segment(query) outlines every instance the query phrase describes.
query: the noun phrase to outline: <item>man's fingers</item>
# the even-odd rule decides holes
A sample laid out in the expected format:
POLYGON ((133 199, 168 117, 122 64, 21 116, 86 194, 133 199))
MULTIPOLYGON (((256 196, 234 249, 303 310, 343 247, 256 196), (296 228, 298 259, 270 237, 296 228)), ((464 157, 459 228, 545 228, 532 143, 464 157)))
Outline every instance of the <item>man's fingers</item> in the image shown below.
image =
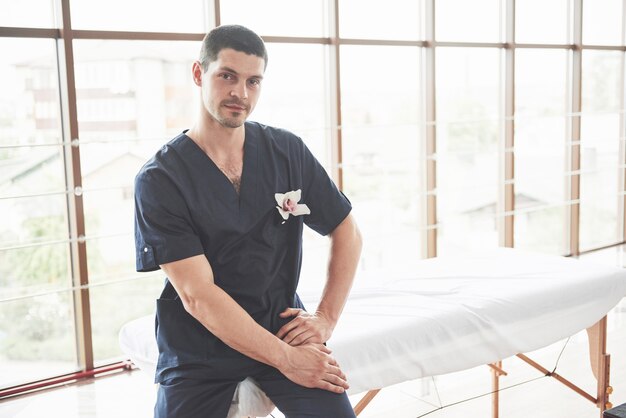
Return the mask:
POLYGON ((346 381, 346 377, 339 367, 335 366, 329 366, 328 371, 329 374, 336 376, 345 382, 346 381))
POLYGON ((301 328, 295 328, 283 337, 282 336, 283 341, 290 345, 300 345, 297 340, 301 337, 305 337, 306 332, 307 331, 301 328))
POLYGON ((308 341, 318 343, 323 343, 322 338, 319 331, 307 321, 300 317, 294 319, 287 324, 286 324, 278 331, 276 335, 278 338, 291 345, 302 345, 308 341))
POLYGON ((334 385, 326 381, 322 381, 316 386, 320 389, 321 389, 336 393, 341 393, 346 392, 344 388, 340 386, 334 385))
POLYGON ((349 389, 349 386, 346 380, 334 374, 327 374, 324 380, 333 385, 336 386, 343 388, 345 390, 349 389))
MULTIPOLYGON (((315 347, 319 349, 321 351, 327 354, 331 354, 332 352, 328 347, 322 344, 315 344, 315 347)), ((334 362, 334 359, 333 360, 334 362)))
POLYGON ((284 339, 282 338, 286 335, 298 326, 298 324, 295 319, 294 319, 280 328, 276 335, 279 339, 284 339))
MULTIPOLYGON (((306 331, 306 329, 310 328, 307 323, 302 316, 298 316, 293 319, 286 324, 282 326, 279 330, 276 335, 278 338, 282 339, 289 333, 295 329, 299 327, 304 327, 306 331)), ((287 309, 292 309, 291 307, 287 309)), ((299 311, 301 310, 296 310, 299 311)))
POLYGON ((299 314, 302 310, 301 309, 293 308, 287 308, 282 312, 278 315, 282 318, 286 318, 291 316, 295 316, 299 314))
POLYGON ((342 393, 350 387, 346 379, 344 374, 336 368, 335 369, 326 373, 322 379, 318 382, 317 387, 333 392, 338 393, 342 393))
POLYGON ((329 364, 333 366, 340 367, 338 363, 335 358, 331 357, 329 361, 329 364))
POLYGON ((308 340, 314 336, 309 332, 300 329, 296 329, 283 338, 283 340, 290 345, 294 346, 298 346, 304 344, 308 340))
POLYGON ((293 317, 287 324, 282 326, 276 334, 278 338, 293 346, 301 345, 305 343, 323 343, 327 341, 333 331, 328 328, 327 324, 323 318, 308 314, 305 310, 294 308, 288 308, 278 315, 284 318, 293 317))
POLYGON ((342 393, 349 388, 346 377, 340 368, 337 362, 331 355, 331 350, 323 344, 317 343, 309 343, 300 346, 296 346, 289 352, 295 354, 292 358, 291 366, 284 371, 285 376, 294 382, 303 386, 311 388, 317 388, 337 393, 342 393))

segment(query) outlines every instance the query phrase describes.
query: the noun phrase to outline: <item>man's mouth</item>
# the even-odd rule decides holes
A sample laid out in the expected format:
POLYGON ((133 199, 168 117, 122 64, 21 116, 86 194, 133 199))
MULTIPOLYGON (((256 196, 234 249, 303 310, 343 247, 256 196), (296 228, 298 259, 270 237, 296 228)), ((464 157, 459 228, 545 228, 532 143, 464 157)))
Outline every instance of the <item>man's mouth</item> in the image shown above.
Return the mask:
POLYGON ((247 108, 244 104, 238 103, 224 103, 224 106, 231 110, 237 111, 241 112, 247 110, 247 108))

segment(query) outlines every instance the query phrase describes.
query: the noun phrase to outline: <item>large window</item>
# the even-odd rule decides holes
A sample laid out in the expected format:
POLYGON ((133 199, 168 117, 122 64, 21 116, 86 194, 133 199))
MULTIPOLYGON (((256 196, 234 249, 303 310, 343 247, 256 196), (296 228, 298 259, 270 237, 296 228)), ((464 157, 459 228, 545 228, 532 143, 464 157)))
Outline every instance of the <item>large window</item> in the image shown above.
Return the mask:
POLYGON ((329 23, 327 18, 328 10, 328 1, 316 1, 296 2, 289 0, 267 0, 263 1, 251 0, 231 0, 220 2, 220 24, 240 24, 248 27, 262 35, 269 36, 314 37, 328 36, 329 23))
MULTIPOLYGON (((568 39, 568 33, 567 29, 569 12, 568 7, 570 0, 555 0, 547 2, 542 0, 524 0, 516 2, 515 7, 515 40, 520 43, 537 44, 565 44, 568 39)), ((516 80, 516 85, 520 85, 516 80)))
POLYGON ((377 0, 341 0, 339 4, 339 20, 340 36, 344 38, 398 40, 414 40, 423 39, 422 15, 423 1, 388 0, 383 3, 377 0))
POLYGON ((0 63, 0 181, 0 298, 0 359, 3 365, 0 380, 1 387, 73 371, 76 363, 70 272, 68 268, 68 222, 64 160, 61 128, 58 75, 54 40, 45 39, 0 38, 0 49, 5 52, 0 63))
POLYGON ((162 144, 190 126, 196 111, 197 95, 189 76, 191 64, 198 56, 198 42, 78 40, 74 42, 74 52, 78 123, 81 154, 81 166, 88 268, 89 272, 91 320, 95 364, 107 363, 120 354, 116 336, 123 324, 154 309, 154 300, 163 285, 163 275, 159 272, 139 275, 135 272, 133 234, 133 183, 135 174, 162 144))
POLYGON ((515 66, 515 160, 515 247, 557 254, 566 254, 568 246, 568 214, 572 203, 566 190, 572 176, 567 175, 569 165, 568 160, 570 143, 566 137, 567 110, 566 105, 568 87, 567 80, 563 75, 567 73, 567 52, 563 50, 541 49, 524 49, 516 51, 515 66))
POLYGON ((206 21, 212 12, 204 0, 178 0, 174 2, 163 0, 109 0, 105 2, 91 2, 80 0, 70 0, 72 27, 76 29, 97 30, 167 32, 186 32, 195 33, 204 31, 206 21))
MULTIPOLYGON (((193 123, 198 107, 198 91, 191 79, 190 63, 196 59, 204 33, 217 24, 237 23, 250 27, 265 38, 270 55, 261 98, 251 119, 290 130, 301 137, 350 199, 365 240, 358 279, 386 280, 393 272, 425 256, 452 255, 504 245, 553 254, 571 255, 624 241, 624 61, 624 1, 540 0, 433 0, 407 1, 341 0, 297 1, 214 0, 97 2, 48 0, 3 2, 0 23, 0 255, 0 389, 41 378, 88 369, 122 359, 116 333, 126 321, 152 312, 163 282, 163 273, 136 274, 134 263, 133 222, 133 182, 136 171, 161 145, 193 123), (59 31, 63 16, 73 26, 59 31)), ((329 240, 305 229, 301 289, 318 290, 324 281, 329 240)))
POLYGON ((365 237, 362 264, 363 270, 380 270, 399 265, 405 260, 418 257, 421 250, 421 208, 425 194, 422 184, 422 148, 420 113, 420 57, 418 48, 407 47, 346 46, 341 48, 342 63, 341 72, 341 87, 344 190, 353 203, 355 215, 365 237))
POLYGON ((500 8, 504 2, 497 0, 476 0, 472 1, 456 0, 438 0, 434 2, 435 8, 435 18, 436 40, 457 42, 461 41, 470 42, 499 42, 501 39, 501 33, 500 8))
POLYGON ((619 190, 619 175, 623 168, 619 157, 620 143, 624 139, 623 110, 623 90, 616 87, 623 83, 624 73, 624 56, 623 52, 605 51, 584 51, 582 65, 582 106, 581 131, 581 248, 588 249, 618 242, 622 240, 619 217, 619 203, 624 193, 619 190))
POLYGON ((442 48, 437 50, 436 60, 437 104, 437 194, 438 201, 439 241, 438 252, 449 254, 487 247, 498 247, 496 215, 498 204, 499 128, 500 122, 498 116, 501 85, 499 73, 499 51, 495 49, 469 48, 442 48))
MULTIPOLYGON (((2 10, 0 17, 0 26, 14 27, 49 28, 55 26, 54 0, 34 0, 12 1, 4 0, 0 3, 2 10)), ((9 51, 7 48, 2 51, 9 51)))

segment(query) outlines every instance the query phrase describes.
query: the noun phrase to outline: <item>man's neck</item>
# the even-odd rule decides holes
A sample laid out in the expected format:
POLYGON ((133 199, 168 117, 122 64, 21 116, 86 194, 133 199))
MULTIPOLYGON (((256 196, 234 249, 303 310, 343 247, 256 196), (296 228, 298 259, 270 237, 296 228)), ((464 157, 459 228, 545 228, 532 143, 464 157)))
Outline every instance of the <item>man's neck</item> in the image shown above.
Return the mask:
POLYGON ((228 128, 223 126, 216 121, 211 120, 210 122, 200 120, 188 130, 187 134, 202 150, 210 156, 221 160, 226 159, 230 159, 242 151, 245 138, 245 125, 235 128, 228 128))

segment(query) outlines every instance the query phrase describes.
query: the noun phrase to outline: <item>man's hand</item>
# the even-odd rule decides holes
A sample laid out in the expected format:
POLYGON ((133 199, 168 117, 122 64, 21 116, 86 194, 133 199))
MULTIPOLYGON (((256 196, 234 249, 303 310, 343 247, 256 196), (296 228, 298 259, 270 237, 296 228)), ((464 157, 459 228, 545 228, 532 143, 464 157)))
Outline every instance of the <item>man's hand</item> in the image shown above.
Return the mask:
POLYGON ((309 388, 317 388, 336 393, 342 393, 349 388, 346 377, 339 367, 335 359, 330 355, 331 351, 325 346, 321 344, 306 344, 295 347, 290 347, 285 360, 285 366, 278 368, 288 379, 302 386, 309 388))
POLYGON ((292 308, 288 308, 278 315, 282 318, 296 317, 281 328, 276 335, 286 343, 295 346, 312 343, 321 344, 326 343, 331 336, 334 327, 331 323, 322 313, 318 312, 311 314, 301 309, 292 308))

